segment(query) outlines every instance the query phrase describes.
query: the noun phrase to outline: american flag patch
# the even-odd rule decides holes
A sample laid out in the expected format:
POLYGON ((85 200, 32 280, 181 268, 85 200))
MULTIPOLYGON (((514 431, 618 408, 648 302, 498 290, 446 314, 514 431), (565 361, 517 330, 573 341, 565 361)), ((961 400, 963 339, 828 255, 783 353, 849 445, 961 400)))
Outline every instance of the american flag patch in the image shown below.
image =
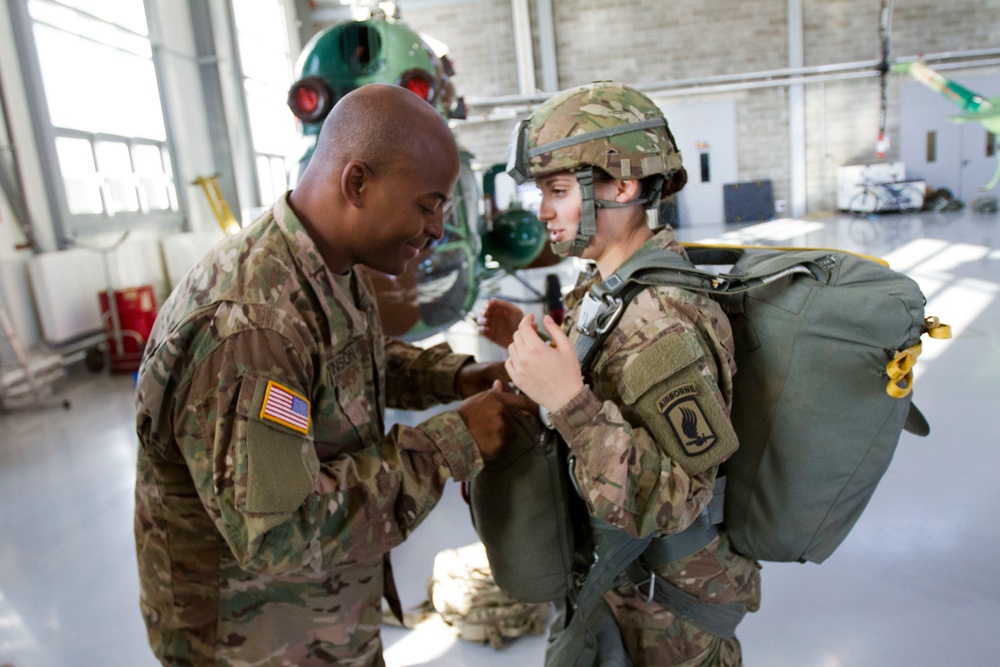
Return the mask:
POLYGON ((259 418, 280 424, 304 434, 308 434, 310 404, 306 398, 281 385, 269 380, 259 418))

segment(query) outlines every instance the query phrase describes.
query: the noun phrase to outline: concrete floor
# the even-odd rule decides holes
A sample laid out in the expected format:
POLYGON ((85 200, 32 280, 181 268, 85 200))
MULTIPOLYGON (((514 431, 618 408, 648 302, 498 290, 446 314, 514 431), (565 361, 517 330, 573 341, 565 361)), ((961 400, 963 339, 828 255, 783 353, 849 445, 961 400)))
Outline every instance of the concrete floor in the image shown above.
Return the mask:
MULTIPOLYGON (((966 212, 887 216, 862 220, 834 217, 711 228, 681 228, 681 240, 845 248, 880 256, 919 282, 928 299, 926 312, 953 326, 951 341, 926 340, 916 371, 915 399, 933 427, 928 439, 904 433, 891 466, 864 515, 842 546, 823 565, 763 563, 763 609, 747 617, 739 628, 746 665, 753 667, 929 667, 1000 664, 1000 452, 997 448, 996 410, 1000 409, 1000 216, 966 212)), ((59 383, 57 390, 73 407, 0 412, 0 663, 21 667, 143 667, 157 664, 148 648, 137 604, 138 590, 132 531, 135 448, 132 414, 132 377, 80 372, 59 383)), ((541 665, 544 637, 521 638, 498 650, 457 640, 449 627, 431 622, 417 630, 386 629, 383 636, 388 665, 541 665)), ((392 558, 405 607, 422 602, 436 552, 476 541, 457 486, 450 484, 439 507, 392 558)), ((475 340, 470 325, 459 325, 447 335, 455 347, 496 359, 500 350, 475 340)), ((415 422, 426 415, 392 414, 397 421, 415 422)))

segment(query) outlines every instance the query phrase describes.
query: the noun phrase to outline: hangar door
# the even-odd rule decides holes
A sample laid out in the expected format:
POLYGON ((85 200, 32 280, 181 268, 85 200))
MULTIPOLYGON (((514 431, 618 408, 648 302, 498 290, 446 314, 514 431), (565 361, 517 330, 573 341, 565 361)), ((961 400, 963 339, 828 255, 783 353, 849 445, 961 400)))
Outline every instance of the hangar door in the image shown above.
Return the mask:
MULTIPOLYGON (((976 122, 954 123, 948 117, 962 113, 960 107, 916 81, 904 81, 900 88, 900 159, 904 162, 908 179, 924 180, 930 188, 947 188, 957 197, 967 203, 986 194, 980 188, 988 183, 996 169, 997 159, 995 147, 996 138, 988 134, 983 126, 976 122)), ((956 82, 986 97, 1000 97, 1000 75, 970 77, 955 77, 956 82)), ((996 196, 1000 187, 996 185, 989 194, 996 196)))
POLYGON ((688 183, 678 195, 677 202, 679 223, 681 227, 721 224, 725 222, 723 185, 738 181, 735 101, 729 100, 676 104, 671 105, 666 99, 653 99, 665 114, 683 157, 683 162, 688 174, 688 183))

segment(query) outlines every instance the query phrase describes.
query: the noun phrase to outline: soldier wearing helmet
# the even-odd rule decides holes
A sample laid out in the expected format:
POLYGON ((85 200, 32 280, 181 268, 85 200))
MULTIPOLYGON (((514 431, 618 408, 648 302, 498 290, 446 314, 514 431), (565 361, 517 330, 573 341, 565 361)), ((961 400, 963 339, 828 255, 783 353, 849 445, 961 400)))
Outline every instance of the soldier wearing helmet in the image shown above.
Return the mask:
MULTIPOLYGON (((593 664, 674 665, 741 665, 741 648, 733 632, 744 614, 759 608, 760 584, 758 563, 735 552, 719 520, 718 467, 738 446, 730 421, 735 367, 732 330, 725 314, 711 298, 679 287, 649 286, 632 299, 586 368, 582 369, 575 350, 582 303, 591 287, 611 275, 638 250, 665 249, 687 256, 669 226, 652 229, 645 211, 681 189, 687 180, 680 154, 663 113, 646 95, 624 84, 601 82, 573 88, 551 98, 514 130, 508 171, 519 183, 534 179, 542 195, 539 217, 546 225, 554 251, 592 261, 593 268, 565 298, 567 313, 562 329, 547 315, 542 324, 551 341, 547 343, 537 332, 534 319, 509 303, 492 300, 481 315, 480 331, 493 342, 508 347, 507 371, 519 390, 537 402, 569 447, 572 478, 589 511, 599 555, 604 531, 621 531, 633 537, 652 538, 651 545, 605 595, 612 631, 591 629, 600 647, 593 664)), ((563 665, 565 657, 553 652, 571 617, 568 603, 554 626, 546 664, 563 665)))

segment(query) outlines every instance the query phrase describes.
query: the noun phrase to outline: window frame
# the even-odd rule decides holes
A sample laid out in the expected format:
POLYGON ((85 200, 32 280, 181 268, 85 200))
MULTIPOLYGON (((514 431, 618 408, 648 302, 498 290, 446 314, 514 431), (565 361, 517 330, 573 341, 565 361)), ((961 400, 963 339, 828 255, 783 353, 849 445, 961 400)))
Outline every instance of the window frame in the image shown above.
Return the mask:
MULTIPOLYGON (((240 120, 246 129, 246 135, 251 139, 248 143, 248 152, 249 166, 253 175, 251 196, 257 203, 248 209, 265 208, 271 206, 276 198, 282 195, 283 191, 274 193, 274 197, 269 201, 265 199, 260 174, 260 160, 266 160, 271 166, 276 159, 281 161, 284 169, 286 188, 290 186, 289 177, 290 170, 295 158, 293 154, 294 147, 290 145, 288 154, 282 155, 259 149, 254 143, 247 88, 247 81, 251 80, 268 87, 268 82, 246 75, 241 52, 238 25, 236 18, 235 0, 227 0, 229 28, 235 73, 240 104, 240 120)), ((283 18, 287 64, 289 75, 288 87, 294 82, 297 45, 292 40, 292 34, 289 29, 289 0, 276 0, 283 18)), ((270 188, 274 189, 275 184, 271 178, 270 188)), ((298 8, 293 5, 296 12, 298 8)))
MULTIPOLYGON (((141 229, 173 230, 185 228, 187 220, 187 204, 183 184, 179 179, 169 98, 163 82, 162 48, 155 13, 150 11, 149 0, 141 0, 147 21, 148 35, 140 35, 149 41, 151 52, 150 59, 153 67, 164 122, 165 138, 162 142, 141 137, 125 137, 104 133, 95 133, 53 126, 34 34, 35 22, 28 7, 29 0, 9 0, 9 8, 29 110, 33 118, 32 123, 42 174, 53 175, 45 189, 55 237, 59 249, 71 248, 73 239, 81 236, 141 229), (101 213, 71 213, 55 141, 60 137, 90 139, 92 151, 98 141, 125 142, 130 148, 137 144, 156 144, 169 155, 170 169, 166 174, 172 186, 172 199, 176 202, 177 210, 169 210, 135 211, 107 212, 104 187, 101 196, 105 211, 101 213)), ((128 28, 107 21, 78 9, 70 8, 85 16, 129 32, 128 28)), ((48 3, 54 0, 37 0, 48 3)))

